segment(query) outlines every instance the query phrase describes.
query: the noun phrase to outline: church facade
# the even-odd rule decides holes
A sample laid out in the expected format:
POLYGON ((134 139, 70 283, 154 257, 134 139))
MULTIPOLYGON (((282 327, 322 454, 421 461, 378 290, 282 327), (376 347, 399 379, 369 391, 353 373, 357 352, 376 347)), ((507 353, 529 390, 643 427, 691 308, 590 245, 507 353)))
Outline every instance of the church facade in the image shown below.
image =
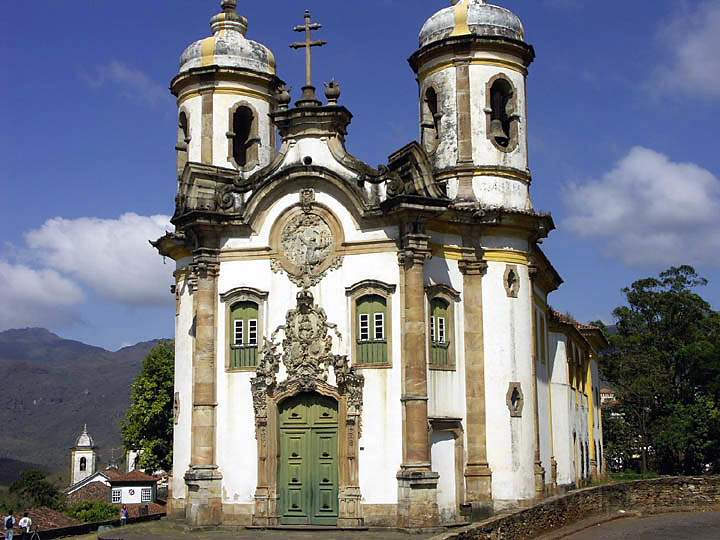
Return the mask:
POLYGON ((335 81, 325 85, 325 104, 312 86, 310 53, 318 27, 307 12, 302 31, 308 68, 302 96, 295 104, 277 73, 273 52, 247 37, 248 21, 237 13, 235 0, 222 0, 222 11, 211 20, 213 35, 187 47, 171 87, 178 104, 178 187, 173 231, 153 243, 161 254, 176 260, 176 322, 174 462, 168 513, 193 525, 291 525, 423 527, 453 522, 535 500, 604 473, 596 355, 604 343, 601 332, 551 310, 547 296, 563 282, 538 245, 554 228, 552 217, 532 208, 527 143, 526 78, 535 53, 516 14, 479 0, 461 0, 431 16, 421 30, 418 50, 409 59, 419 85, 419 140, 392 153, 385 165, 373 169, 345 149, 352 113, 339 103, 340 87, 335 81))

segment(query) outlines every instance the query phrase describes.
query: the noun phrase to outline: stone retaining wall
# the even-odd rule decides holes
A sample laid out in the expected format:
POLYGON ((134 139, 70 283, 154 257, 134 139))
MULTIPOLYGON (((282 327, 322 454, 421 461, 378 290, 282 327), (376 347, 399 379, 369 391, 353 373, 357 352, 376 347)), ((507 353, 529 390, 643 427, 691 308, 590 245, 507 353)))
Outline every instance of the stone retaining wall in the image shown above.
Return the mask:
POLYGON ((619 510, 638 511, 646 513, 658 513, 674 511, 701 511, 720 510, 720 476, 694 478, 688 477, 668 477, 650 480, 641 480, 586 488, 548 499, 533 507, 495 516, 489 519, 452 532, 436 536, 431 540, 520 540, 531 539, 555 529, 559 529, 595 515, 607 514, 619 510))

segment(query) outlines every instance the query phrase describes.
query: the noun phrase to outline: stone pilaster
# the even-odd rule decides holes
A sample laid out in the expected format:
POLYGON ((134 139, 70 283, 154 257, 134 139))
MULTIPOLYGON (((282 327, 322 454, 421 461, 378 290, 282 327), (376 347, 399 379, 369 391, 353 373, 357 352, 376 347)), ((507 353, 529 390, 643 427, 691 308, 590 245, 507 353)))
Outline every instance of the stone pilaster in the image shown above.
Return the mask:
POLYGON ((531 357, 532 367, 532 386, 534 405, 534 432, 535 436, 534 447, 534 466, 535 488, 536 497, 540 498, 544 496, 545 492, 545 471, 541 461, 540 438, 539 404, 538 391, 538 384, 537 363, 538 359, 537 342, 537 330, 536 315, 534 295, 534 280, 537 274, 537 268, 533 266, 528 266, 529 278, 529 288, 532 330, 532 353, 531 357))
POLYGON ((477 520, 492 513, 492 474, 487 458, 485 372, 482 280, 488 266, 474 252, 464 257, 459 263, 459 268, 464 277, 463 291, 465 346, 466 412, 467 461, 464 472, 465 482, 465 504, 470 505, 472 519, 477 520))
POLYGON ((416 528, 437 525, 439 521, 437 502, 437 486, 439 475, 431 470, 428 412, 427 369, 426 349, 427 341, 425 314, 424 264, 430 255, 428 235, 419 233, 408 233, 403 236, 399 260, 401 268, 402 328, 402 378, 403 434, 403 462, 397 475, 399 491, 398 510, 398 523, 401 527, 416 528))
POLYGON ((218 526, 222 519, 221 482, 222 476, 217 468, 215 447, 216 439, 216 345, 217 278, 219 273, 219 267, 216 250, 200 249, 195 252, 192 268, 192 287, 195 319, 194 324, 195 334, 192 371, 193 377, 192 429, 191 442, 191 464, 184 477, 188 488, 186 507, 186 520, 191 527, 218 526))

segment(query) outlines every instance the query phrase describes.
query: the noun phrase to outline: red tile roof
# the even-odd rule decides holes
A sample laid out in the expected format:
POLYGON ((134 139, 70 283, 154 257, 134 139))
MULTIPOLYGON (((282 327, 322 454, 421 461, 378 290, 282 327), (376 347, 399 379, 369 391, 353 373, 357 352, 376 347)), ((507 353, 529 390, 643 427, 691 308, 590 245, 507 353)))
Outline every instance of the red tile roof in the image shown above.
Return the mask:
POLYGON ((110 501, 110 487, 101 482, 93 482, 67 495, 67 501, 68 505, 72 505, 82 501, 110 501))
MULTIPOLYGON (((82 523, 55 510, 45 507, 40 507, 27 510, 28 514, 32 521, 33 527, 37 527, 40 531, 59 528, 70 527, 82 523)), ((21 519, 23 514, 20 513, 16 515, 17 522, 21 519)))
POLYGON ((157 481, 157 479, 138 470, 135 470, 128 473, 122 473, 118 470, 114 468, 109 468, 102 472, 109 478, 111 483, 134 482, 140 482, 153 483, 157 481))

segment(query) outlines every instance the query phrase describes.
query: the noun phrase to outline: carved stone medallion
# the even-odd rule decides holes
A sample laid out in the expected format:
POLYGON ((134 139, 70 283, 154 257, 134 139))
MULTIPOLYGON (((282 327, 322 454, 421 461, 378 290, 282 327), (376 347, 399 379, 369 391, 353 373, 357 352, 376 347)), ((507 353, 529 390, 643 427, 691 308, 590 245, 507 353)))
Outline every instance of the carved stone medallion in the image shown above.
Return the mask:
POLYGON ((284 254, 287 260, 300 268, 312 273, 333 254, 335 247, 335 241, 329 225, 322 217, 313 213, 303 213, 292 218, 284 227, 281 241, 284 254))
POLYGON ((300 206, 293 208, 278 224, 272 242, 277 254, 272 263, 272 269, 276 272, 285 271, 294 283, 303 288, 315 285, 322 279, 328 270, 339 267, 342 261, 338 253, 338 246, 343 245, 342 230, 334 216, 328 211, 314 202, 314 193, 310 190, 302 190, 300 198, 300 206))

